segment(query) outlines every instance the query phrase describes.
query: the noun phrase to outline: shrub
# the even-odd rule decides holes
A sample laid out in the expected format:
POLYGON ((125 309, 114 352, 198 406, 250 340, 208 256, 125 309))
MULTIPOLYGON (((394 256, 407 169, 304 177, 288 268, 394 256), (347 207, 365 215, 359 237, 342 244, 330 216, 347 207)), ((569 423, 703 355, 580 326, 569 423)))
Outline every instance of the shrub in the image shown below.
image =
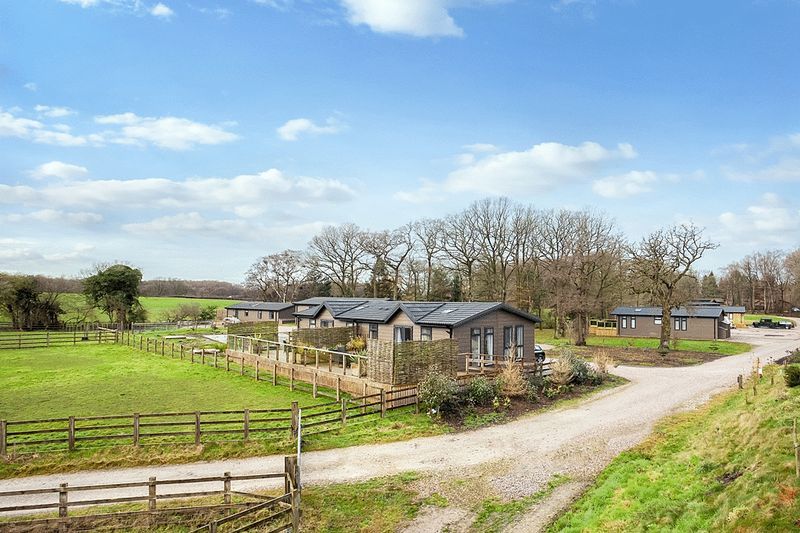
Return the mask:
POLYGON ((569 384, 574 378, 573 368, 571 362, 566 358, 563 357, 553 361, 550 366, 551 372, 548 380, 557 387, 565 386, 569 384))
POLYGON ((613 358, 609 355, 607 351, 603 350, 597 352, 594 358, 595 367, 597 368, 597 373, 602 377, 607 376, 611 367, 615 366, 613 358))
POLYGON ((360 352, 366 349, 366 341, 364 337, 360 336, 356 336, 347 343, 346 346, 347 351, 352 352, 360 352))
POLYGON ((574 382, 578 384, 592 383, 596 383, 599 379, 597 375, 584 360, 577 356, 572 350, 566 349, 562 349, 559 355, 559 361, 562 360, 566 361, 570 366, 574 382))
POLYGON ((521 366, 510 361, 506 362, 498 377, 500 391, 504 395, 510 397, 518 397, 525 396, 527 392, 527 384, 522 374, 521 366))
POLYGON ((431 415, 438 415, 442 413, 451 412, 455 411, 458 406, 458 386, 455 379, 437 372, 431 372, 418 384, 418 392, 419 400, 431 415))
POLYGON ((493 398, 499 394, 499 387, 484 376, 480 376, 473 379, 468 383, 466 390, 466 400, 473 405, 487 406, 491 403, 493 398))
POLYGON ((800 364, 793 364, 785 367, 784 372, 784 376, 787 387, 791 387, 800 386, 800 364))
POLYGON ((787 356, 783 359, 787 364, 791 364, 800 363, 800 348, 793 351, 787 351, 787 356))

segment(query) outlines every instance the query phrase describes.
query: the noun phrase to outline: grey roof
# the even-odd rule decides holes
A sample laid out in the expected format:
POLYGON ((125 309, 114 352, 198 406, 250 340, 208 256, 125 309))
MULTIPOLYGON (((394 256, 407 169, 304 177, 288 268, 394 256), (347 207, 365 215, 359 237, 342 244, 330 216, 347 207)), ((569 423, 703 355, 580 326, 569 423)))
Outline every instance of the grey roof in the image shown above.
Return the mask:
POLYGON ((341 302, 360 302, 373 300, 376 301, 386 301, 390 299, 386 298, 377 298, 355 297, 335 297, 319 296, 317 297, 311 297, 303 300, 292 302, 296 305, 316 305, 334 301, 341 302))
POLYGON ((276 311, 281 311, 293 307, 293 303, 273 302, 238 302, 238 303, 225 307, 225 309, 247 310, 276 311))
POLYGON ((315 318, 323 308, 328 308, 336 319, 357 322, 387 322, 400 310, 406 313, 414 323, 427 326, 454 327, 496 310, 503 310, 534 322, 540 322, 538 318, 502 302, 410 302, 381 299, 328 299, 318 297, 295 303, 301 305, 317 304, 308 309, 294 313, 299 318, 315 318))
POLYGON ((723 310, 727 313, 745 313, 747 309, 743 306, 722 306, 723 310))
MULTIPOLYGON (((701 306, 697 307, 688 307, 673 308, 670 316, 677 317, 719 318, 723 313, 722 307, 714 306, 701 306)), ((610 314, 616 316, 620 315, 639 316, 662 316, 662 307, 637 307, 621 306, 614 309, 610 314)))

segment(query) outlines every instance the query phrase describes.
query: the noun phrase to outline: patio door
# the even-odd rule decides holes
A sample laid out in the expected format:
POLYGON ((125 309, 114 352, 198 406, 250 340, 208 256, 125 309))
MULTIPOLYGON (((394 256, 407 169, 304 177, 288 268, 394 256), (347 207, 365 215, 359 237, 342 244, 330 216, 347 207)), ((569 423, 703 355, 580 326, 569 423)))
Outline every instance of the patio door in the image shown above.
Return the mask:
POLYGON ((476 366, 480 366, 481 346, 481 332, 480 328, 471 328, 470 342, 471 350, 471 356, 472 364, 476 366))

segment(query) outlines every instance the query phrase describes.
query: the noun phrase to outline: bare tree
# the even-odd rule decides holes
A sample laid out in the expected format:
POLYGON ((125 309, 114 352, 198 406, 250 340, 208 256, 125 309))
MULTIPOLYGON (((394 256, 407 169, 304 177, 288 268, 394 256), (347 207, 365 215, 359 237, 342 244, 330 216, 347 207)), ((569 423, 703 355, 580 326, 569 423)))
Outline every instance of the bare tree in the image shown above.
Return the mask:
POLYGON ((465 211, 448 217, 444 220, 444 251, 451 264, 451 268, 457 272, 464 287, 461 296, 465 301, 473 301, 473 296, 476 268, 480 253, 477 233, 474 224, 469 220, 469 216, 465 211))
POLYGON ((659 350, 663 355, 669 351, 669 342, 671 335, 671 309, 683 304, 680 293, 680 285, 684 278, 693 276, 692 267, 707 252, 717 248, 718 244, 704 239, 702 229, 692 224, 682 224, 653 232, 634 245, 628 247, 629 267, 633 278, 637 284, 637 292, 650 294, 653 300, 662 307, 662 317, 659 350))
POLYGON ((275 299, 281 302, 292 301, 299 287, 304 281, 308 274, 308 261, 304 253, 296 250, 285 250, 278 253, 268 255, 261 258, 253 264, 246 274, 245 281, 245 286, 252 289, 257 290, 262 300, 267 301, 275 299))
POLYGON ((425 300, 431 300, 431 286, 434 264, 439 254, 443 252, 444 248, 444 225, 441 219, 423 219, 412 223, 413 233, 416 239, 417 247, 424 258, 425 264, 425 285, 424 294, 425 300))
POLYGON ((466 211, 467 220, 472 224, 474 233, 477 238, 478 250, 478 259, 487 299, 503 301, 507 300, 509 283, 517 265, 514 260, 517 249, 516 242, 522 236, 515 232, 514 221, 520 208, 505 197, 475 201, 466 211))
POLYGON ((309 245, 312 265, 316 272, 332 283, 338 290, 341 296, 355 296, 359 282, 366 269, 364 260, 367 253, 363 245, 363 233, 356 225, 348 223, 340 226, 327 226, 317 235, 313 237, 309 245))

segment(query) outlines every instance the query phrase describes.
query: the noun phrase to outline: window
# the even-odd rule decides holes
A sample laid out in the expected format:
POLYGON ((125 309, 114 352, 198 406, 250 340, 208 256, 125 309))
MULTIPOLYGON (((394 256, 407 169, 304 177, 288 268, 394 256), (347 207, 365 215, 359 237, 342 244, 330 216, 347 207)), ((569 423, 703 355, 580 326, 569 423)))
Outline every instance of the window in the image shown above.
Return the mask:
POLYGON ((494 355, 494 333, 493 328, 488 327, 484 329, 484 353, 490 356, 494 355))
POLYGON ((249 315, 249 311, 245 310, 244 315, 246 317, 250 316, 249 315))
POLYGON ((657 325, 662 325, 662 317, 655 317, 654 320, 654 324, 657 325))
POLYGON ((685 317, 676 317, 674 320, 674 329, 677 331, 687 331, 687 327, 688 323, 687 322, 688 319, 685 317))
POLYGON ((471 353, 475 356, 480 355, 481 351, 481 328, 471 328, 470 343, 471 349, 471 353))
POLYGON ((623 329, 627 329, 627 317, 625 316, 623 316, 621 320, 621 328, 623 329))
POLYGON ((516 325, 516 330, 515 340, 516 346, 516 359, 521 360, 524 356, 524 326, 520 325, 516 325))
POLYGON ((378 339, 378 324, 369 324, 368 333, 368 338, 373 339, 378 339))
POLYGON ((424 341, 428 341, 432 340, 432 328, 430 327, 421 327, 420 332, 420 340, 424 341))
POLYGON ((316 319, 309 319, 309 327, 312 328, 316 328, 316 319))
POLYGON ((688 318, 681 318, 681 330, 686 332, 688 323, 688 318))
POLYGON ((354 322, 348 321, 346 321, 345 324, 346 327, 353 327, 355 325, 354 322))
POLYGON ((331 320, 321 320, 321 327, 324 328, 329 328, 333 327, 333 321, 331 320))
POLYGON ((632 316, 631 318, 630 316, 630 325, 631 329, 636 329, 636 317, 632 316))
POLYGON ((258 311, 258 318, 259 320, 262 319, 263 313, 262 311, 258 311))
POLYGON ((275 312, 273 311, 269 311, 269 318, 270 320, 274 320, 275 318, 275 312))
POLYGON ((394 331, 394 338, 396 343, 405 342, 413 340, 412 333, 413 330, 412 327, 406 326, 395 326, 394 331))
POLYGON ((513 343, 513 327, 507 326, 503 328, 503 355, 507 357, 510 353, 511 347, 513 343))
POLYGON ((239 314, 238 310, 233 310, 233 316, 238 318, 239 314))

